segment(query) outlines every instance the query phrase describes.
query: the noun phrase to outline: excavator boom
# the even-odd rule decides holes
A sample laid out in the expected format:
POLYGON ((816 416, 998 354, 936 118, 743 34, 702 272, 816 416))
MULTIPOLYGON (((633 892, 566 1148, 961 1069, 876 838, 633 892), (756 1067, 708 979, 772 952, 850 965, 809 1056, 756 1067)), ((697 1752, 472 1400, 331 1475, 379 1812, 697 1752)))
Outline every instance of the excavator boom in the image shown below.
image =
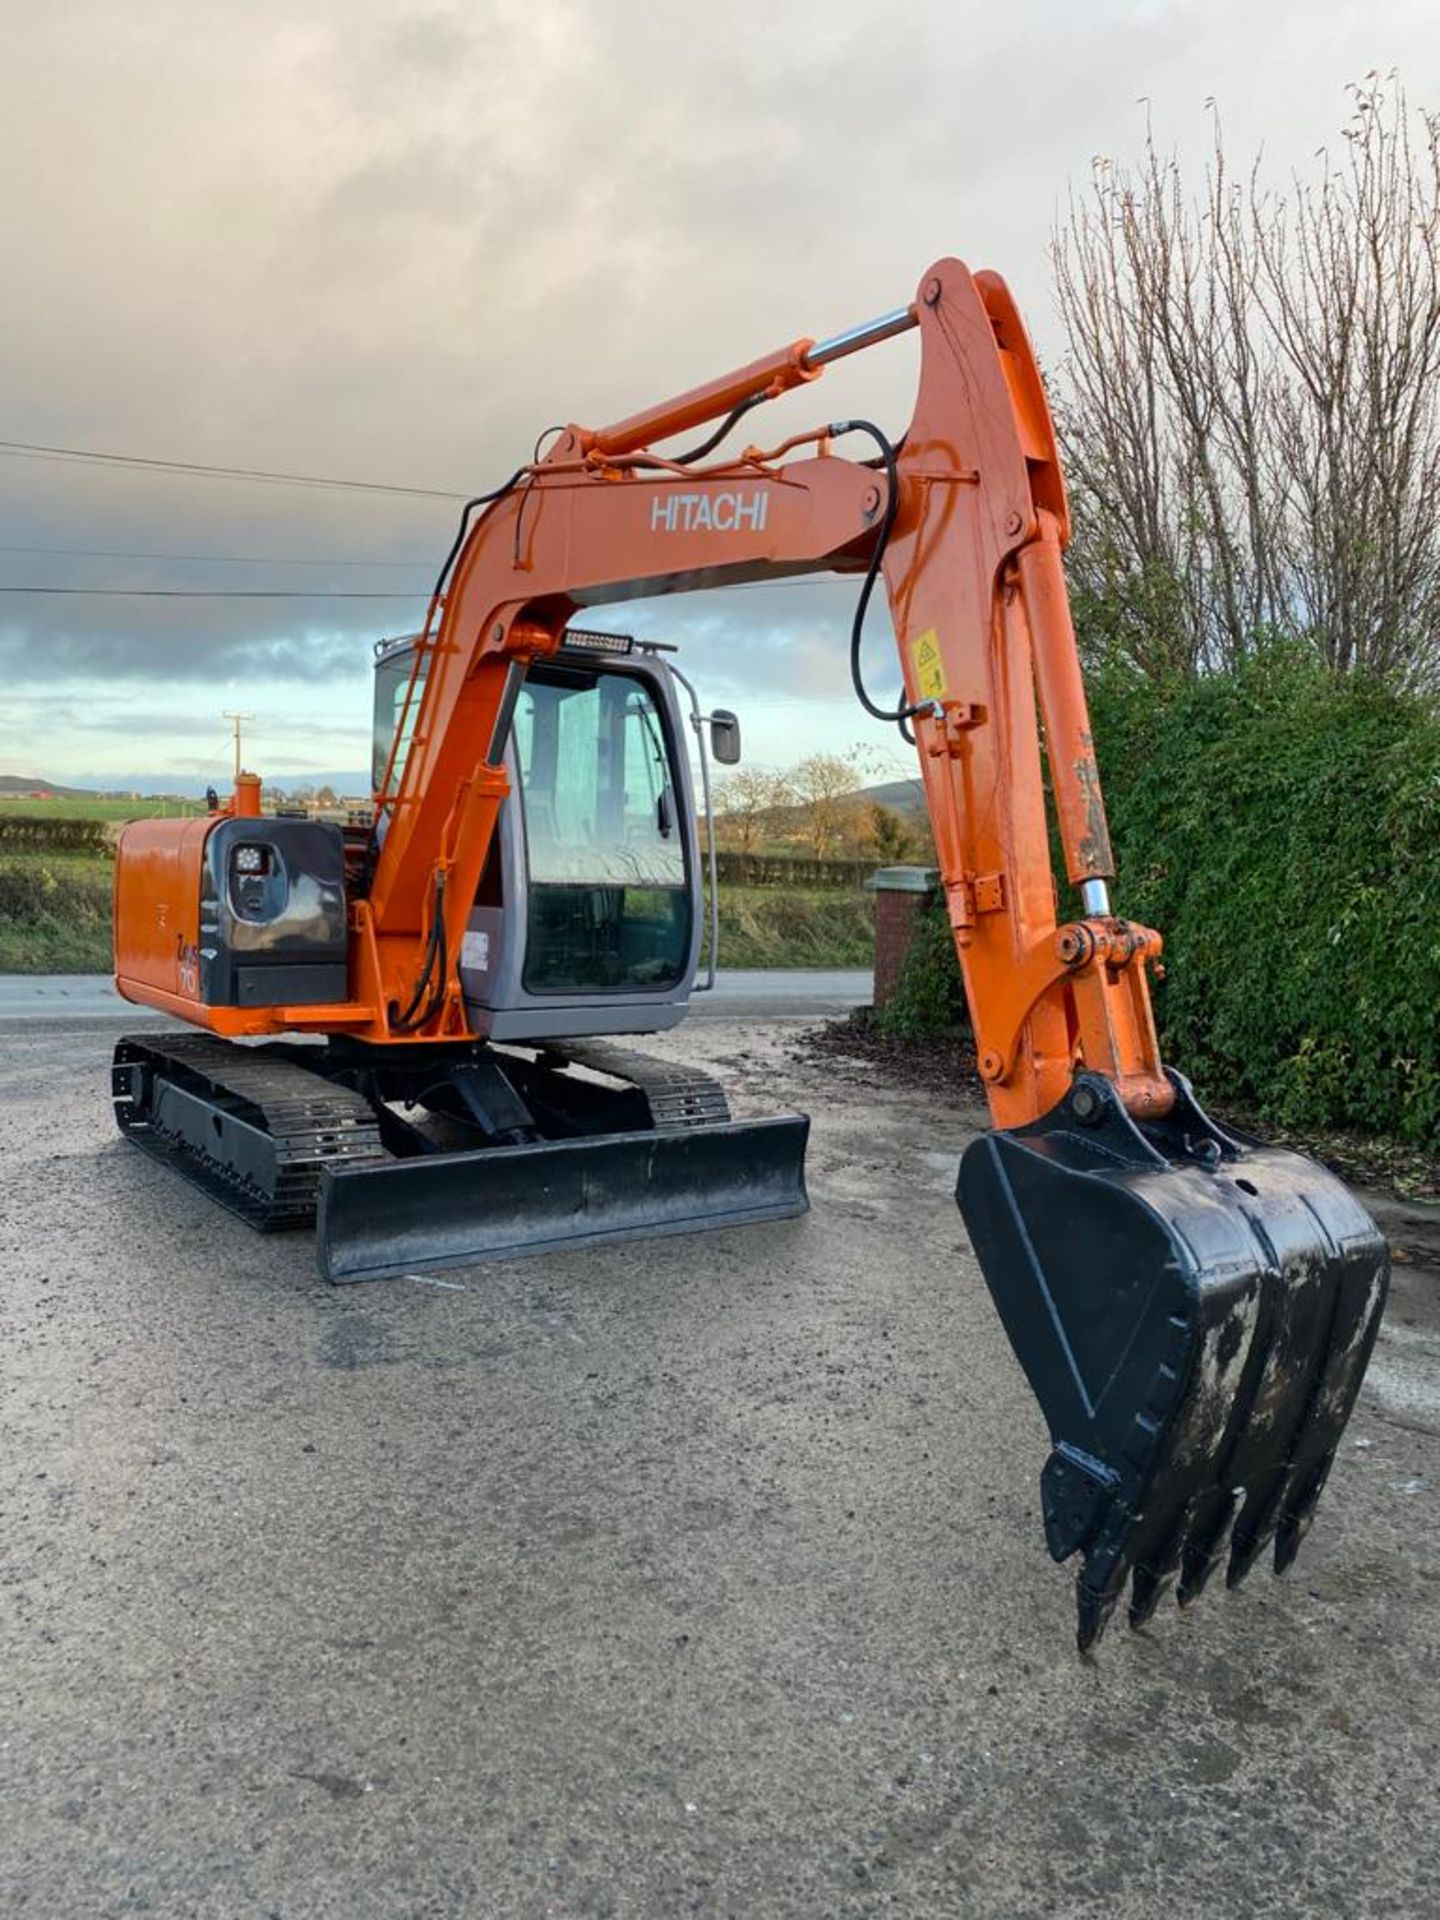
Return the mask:
MULTIPOLYGON (((913 731, 994 1131, 967 1150, 957 1198, 998 1311, 1049 1423, 1053 1448, 1042 1477, 1047 1544, 1058 1560, 1078 1554, 1079 1645, 1089 1651, 1127 1586, 1138 1625, 1174 1579, 1188 1600, 1227 1551, 1232 1582, 1275 1540, 1277 1566, 1287 1565, 1312 1514, 1374 1341, 1387 1283, 1387 1251, 1364 1211, 1323 1168, 1215 1126, 1161 1055, 1148 991, 1161 937, 1111 910, 1114 864, 1062 565, 1070 521, 1050 413, 1028 338, 1004 282, 945 258, 923 275, 913 302, 826 341, 804 339, 604 428, 565 427, 544 455, 468 506, 414 655, 404 714, 376 798, 380 826, 349 897, 345 996, 322 1004, 211 1007, 120 966, 122 990, 225 1034, 340 1033, 371 1060, 475 1040, 456 963, 511 789, 505 756, 526 677, 557 657, 576 613, 609 602, 817 572, 852 573, 860 582, 850 663, 867 710, 913 731), (830 421, 771 446, 720 451, 729 430, 772 398, 814 382, 832 361, 915 330, 921 375, 912 420, 896 440, 867 420, 830 421), (859 636, 870 592, 884 583, 905 693, 889 711, 864 691, 859 636), (701 445, 668 456, 661 447, 719 422, 701 445), (1051 806, 1064 872, 1051 871, 1051 806)), ((321 1169, 322 1215, 374 1224, 359 1163, 321 1169)), ((386 1210, 426 1218, 425 1170, 386 1172, 386 1210)), ((440 1258, 482 1249, 450 1220, 440 1258)), ((523 1186, 537 1170, 532 1144, 504 1163, 523 1186)), ((686 1224, 683 1169, 666 1188, 672 1218, 686 1224)))

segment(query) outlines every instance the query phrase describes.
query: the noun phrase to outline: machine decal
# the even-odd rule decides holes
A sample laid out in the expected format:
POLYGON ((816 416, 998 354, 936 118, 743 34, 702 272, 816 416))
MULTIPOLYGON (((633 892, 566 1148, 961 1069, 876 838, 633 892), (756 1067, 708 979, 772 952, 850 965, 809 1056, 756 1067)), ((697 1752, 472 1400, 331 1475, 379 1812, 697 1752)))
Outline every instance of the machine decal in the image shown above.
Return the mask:
POLYGON ((463 934, 461 946, 461 965, 465 968, 483 972, 488 971, 490 937, 487 931, 468 930, 463 934))
POLYGON ((769 495, 762 488, 745 491, 723 491, 715 493, 658 493, 652 501, 650 531, 670 533, 710 530, 720 532, 765 531, 769 495))
POLYGON ((925 699, 943 700, 948 691, 936 630, 931 627, 911 640, 909 645, 918 694, 925 699))

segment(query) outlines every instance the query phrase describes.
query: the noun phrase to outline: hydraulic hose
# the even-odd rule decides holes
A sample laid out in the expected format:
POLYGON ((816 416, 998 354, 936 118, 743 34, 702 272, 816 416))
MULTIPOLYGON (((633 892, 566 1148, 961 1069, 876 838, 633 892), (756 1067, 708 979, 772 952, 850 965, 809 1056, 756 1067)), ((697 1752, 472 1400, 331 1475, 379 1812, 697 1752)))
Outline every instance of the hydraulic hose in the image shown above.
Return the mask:
POLYGON ((882 707, 871 698, 864 683, 861 653, 865 618, 898 510, 899 500, 897 455, 895 446, 878 426, 864 418, 833 422, 829 430, 834 438, 853 431, 869 435, 879 449, 888 487, 884 515, 856 605, 852 625, 850 645, 850 668, 853 687, 862 706, 872 717, 905 728, 905 722, 918 713, 929 711, 932 703, 928 701, 902 705, 893 710, 882 707))
POLYGON ((447 986, 448 960, 444 913, 445 879, 443 869, 437 869, 434 876, 432 922, 420 973, 410 1000, 403 1012, 391 1014, 392 1031, 402 1033, 412 1032, 425 1025, 439 1009, 447 986))

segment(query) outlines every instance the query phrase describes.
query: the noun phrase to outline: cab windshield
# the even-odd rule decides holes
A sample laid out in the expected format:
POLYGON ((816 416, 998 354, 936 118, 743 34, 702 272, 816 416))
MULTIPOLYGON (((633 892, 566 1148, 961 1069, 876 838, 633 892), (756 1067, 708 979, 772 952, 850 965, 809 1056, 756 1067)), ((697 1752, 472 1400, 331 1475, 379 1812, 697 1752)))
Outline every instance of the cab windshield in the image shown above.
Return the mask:
MULTIPOLYGON (((530 666, 515 709, 512 740, 524 830, 529 926, 522 985, 534 993, 661 990, 677 983, 685 972, 693 930, 686 839, 665 720, 645 679, 630 671, 538 663, 530 666)), ((373 756, 377 792, 398 730, 391 790, 402 775, 420 703, 420 686, 404 708, 414 657, 409 647, 376 666, 373 756)))
POLYGON ((691 941, 691 907, 685 833, 673 780, 664 720, 645 681, 632 673, 532 665, 516 707, 513 734, 523 812, 529 889, 529 926, 523 984, 531 992, 596 991, 667 987, 682 977, 691 941))

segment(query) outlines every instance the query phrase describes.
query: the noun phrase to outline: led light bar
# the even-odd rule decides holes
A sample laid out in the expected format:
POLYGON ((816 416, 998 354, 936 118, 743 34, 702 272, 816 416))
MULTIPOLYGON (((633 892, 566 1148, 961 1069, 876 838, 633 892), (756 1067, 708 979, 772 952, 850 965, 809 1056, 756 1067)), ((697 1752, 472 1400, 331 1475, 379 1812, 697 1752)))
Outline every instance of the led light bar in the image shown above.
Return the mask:
POLYGON ((589 630, 571 628, 566 630, 562 642, 563 648, 616 655, 628 655, 635 650, 635 642, 633 636, 589 630))

